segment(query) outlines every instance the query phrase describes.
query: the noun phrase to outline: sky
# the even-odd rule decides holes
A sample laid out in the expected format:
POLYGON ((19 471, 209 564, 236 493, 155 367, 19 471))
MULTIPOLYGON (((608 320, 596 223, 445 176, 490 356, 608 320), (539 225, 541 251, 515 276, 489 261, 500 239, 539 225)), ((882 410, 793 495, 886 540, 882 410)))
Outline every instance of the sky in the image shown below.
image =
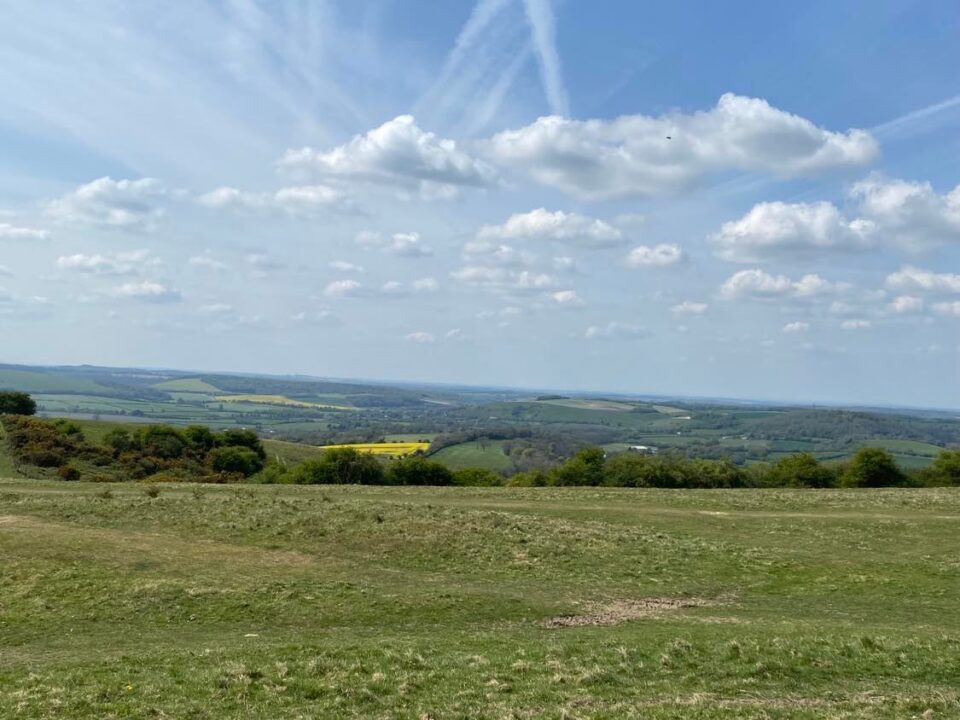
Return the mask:
POLYGON ((774 3, 545 0, 190 1, 0 2, 0 362, 155 367, 746 399, 960 408, 960 8, 954 0, 774 3))

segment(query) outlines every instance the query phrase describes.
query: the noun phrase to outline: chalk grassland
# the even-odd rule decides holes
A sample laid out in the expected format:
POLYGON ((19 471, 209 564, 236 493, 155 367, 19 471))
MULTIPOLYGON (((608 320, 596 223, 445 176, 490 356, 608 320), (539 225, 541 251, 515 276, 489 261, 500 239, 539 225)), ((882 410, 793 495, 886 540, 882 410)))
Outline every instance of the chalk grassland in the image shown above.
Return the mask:
POLYGON ((430 442, 394 442, 339 444, 322 446, 322 450, 341 448, 351 448, 361 452, 377 455, 396 457, 403 457, 419 451, 426 452, 429 448, 430 442))
POLYGON ((647 491, 604 489, 502 489, 169 485, 153 499, 138 485, 5 481, 0 483, 0 634, 0 718, 632 718, 675 719, 954 718, 960 716, 956 663, 960 648, 960 562, 960 490, 818 491, 647 491))
POLYGON ((238 395, 218 395, 213 399, 218 402, 245 403, 275 405, 304 408, 313 408, 335 410, 346 410, 355 411, 356 408, 340 405, 327 404, 293 399, 280 395, 252 394, 240 394, 238 395))
POLYGON ((514 465, 504 451, 502 441, 491 440, 489 441, 472 441, 446 447, 432 454, 431 459, 442 463, 454 470, 470 468, 478 468, 490 470, 495 472, 512 470, 514 465))

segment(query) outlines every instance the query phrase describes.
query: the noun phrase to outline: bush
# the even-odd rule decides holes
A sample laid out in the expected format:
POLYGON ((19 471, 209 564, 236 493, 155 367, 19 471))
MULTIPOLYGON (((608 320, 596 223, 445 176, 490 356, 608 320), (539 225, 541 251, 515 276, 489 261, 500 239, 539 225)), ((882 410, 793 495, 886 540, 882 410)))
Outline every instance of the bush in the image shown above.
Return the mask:
POLYGON ((219 433, 216 437, 216 441, 219 446, 235 446, 246 447, 254 451, 263 461, 266 457, 266 453, 259 438, 253 430, 239 429, 230 429, 219 433))
POLYGON ((206 462, 215 472, 238 473, 244 477, 248 477, 258 472, 263 468, 264 462, 256 452, 247 447, 239 446, 226 446, 212 449, 206 456, 206 462))
POLYGON ((940 452, 932 465, 921 472, 920 479, 924 484, 934 486, 960 486, 960 449, 948 449, 940 452))
POLYGON ((906 476, 897 465, 893 456, 887 451, 881 448, 874 448, 867 447, 859 449, 845 469, 841 477, 841 484, 846 487, 887 487, 903 485, 906 480, 906 476))
POLYGON ((776 487, 799 487, 820 488, 835 487, 838 482, 838 476, 836 471, 818 462, 814 456, 808 453, 798 453, 781 458, 767 471, 766 484, 776 487))
POLYGON ((216 435, 206 426, 196 425, 192 425, 187 427, 182 431, 182 435, 188 446, 193 449, 201 452, 206 453, 213 449, 217 443, 216 435))
POLYGON ((458 486, 485 487, 504 486, 504 479, 499 475, 487 469, 472 468, 457 470, 453 474, 453 484, 458 486))
POLYGON ((57 474, 62 480, 69 481, 76 481, 80 480, 81 474, 77 468, 69 464, 65 464, 58 467, 57 474))
POLYGON ((28 393, 4 391, 0 393, 0 414, 4 414, 30 416, 35 414, 37 409, 36 403, 28 393))
POLYGON ((140 429, 136 433, 136 446, 142 449, 143 454, 167 460, 178 459, 182 456, 186 447, 186 442, 180 431, 170 426, 164 425, 153 425, 140 429))
POLYGON ((323 453, 320 457, 306 461, 295 466, 282 477, 283 481, 298 484, 355 484, 376 485, 385 483, 385 475, 383 466, 372 454, 359 452, 353 448, 331 448, 323 453))
POLYGON ((591 447, 579 451, 573 458, 554 469, 551 473, 552 484, 560 486, 596 486, 604 484, 605 461, 605 453, 601 448, 591 447))
POLYGON ((124 429, 117 428, 108 432, 104 437, 103 444, 112 450, 115 456, 134 449, 135 445, 134 441, 129 431, 124 429))
POLYGON ((454 484, 454 473, 442 463, 415 456, 394 461, 389 467, 387 473, 388 484, 399 485, 444 486, 454 484))

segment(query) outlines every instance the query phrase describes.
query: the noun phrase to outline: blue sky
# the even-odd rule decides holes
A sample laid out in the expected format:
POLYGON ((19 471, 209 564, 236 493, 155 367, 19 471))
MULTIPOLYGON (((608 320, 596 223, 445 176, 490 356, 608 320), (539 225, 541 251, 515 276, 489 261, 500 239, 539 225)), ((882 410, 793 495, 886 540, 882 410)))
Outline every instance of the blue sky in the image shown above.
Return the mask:
POLYGON ((482 0, 475 2, 65 2, 40 5, 0 1, 0 312, 6 362, 132 365, 766 399, 960 407, 960 10, 954 2, 679 3, 482 0))

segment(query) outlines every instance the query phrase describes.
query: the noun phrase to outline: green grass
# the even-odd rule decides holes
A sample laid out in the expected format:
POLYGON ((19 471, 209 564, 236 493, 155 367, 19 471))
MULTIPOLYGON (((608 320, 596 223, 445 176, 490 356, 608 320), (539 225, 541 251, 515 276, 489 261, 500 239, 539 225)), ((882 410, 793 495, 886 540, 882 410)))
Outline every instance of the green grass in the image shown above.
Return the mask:
POLYGON ((168 485, 151 499, 141 486, 4 481, 0 483, 0 717, 21 718, 705 718, 944 718, 960 716, 956 678, 960 639, 956 599, 960 583, 960 490, 806 491, 639 491, 604 489, 475 489, 168 485), (549 617, 595 614, 645 598, 698 599, 702 606, 653 613, 607 625, 549 628, 549 617))
POLYGON ((324 452, 322 448, 310 445, 276 440, 262 439, 263 445, 268 457, 275 459, 287 465, 294 464, 318 457, 324 452))
POLYGON ((82 392, 93 393, 107 389, 93 380, 43 372, 0 368, 0 389, 11 390, 33 393, 82 392))
POLYGON ((510 471, 513 467, 513 463, 503 450, 502 441, 491 440, 482 442, 476 441, 462 443, 444 448, 431 455, 431 459, 442 463, 454 470, 469 468, 478 468, 487 469, 495 472, 502 471, 510 471))
POLYGON ((198 378, 179 378, 181 379, 170 380, 157 383, 152 386, 157 389, 187 393, 220 394, 224 392, 221 389, 205 381, 198 378))

